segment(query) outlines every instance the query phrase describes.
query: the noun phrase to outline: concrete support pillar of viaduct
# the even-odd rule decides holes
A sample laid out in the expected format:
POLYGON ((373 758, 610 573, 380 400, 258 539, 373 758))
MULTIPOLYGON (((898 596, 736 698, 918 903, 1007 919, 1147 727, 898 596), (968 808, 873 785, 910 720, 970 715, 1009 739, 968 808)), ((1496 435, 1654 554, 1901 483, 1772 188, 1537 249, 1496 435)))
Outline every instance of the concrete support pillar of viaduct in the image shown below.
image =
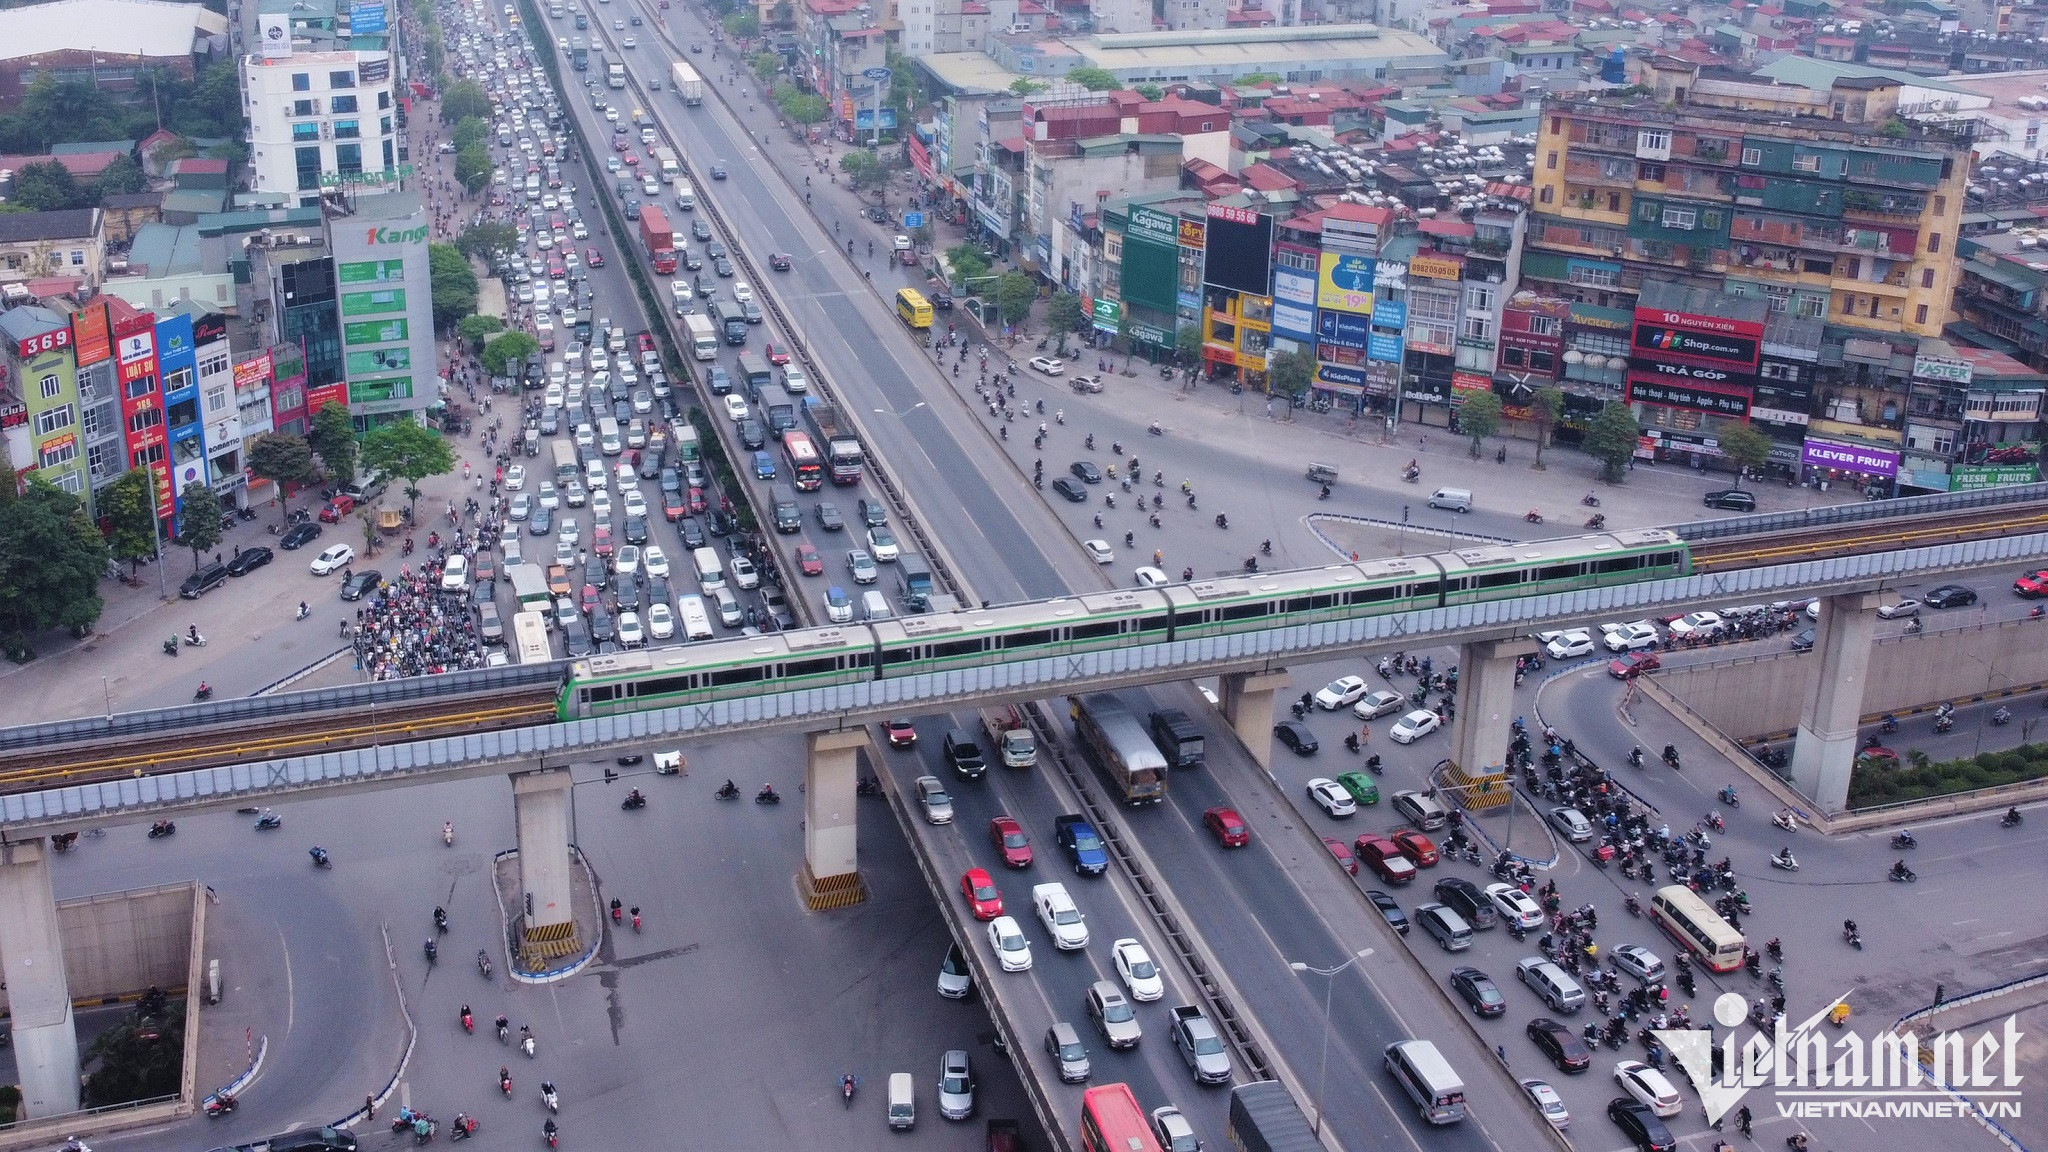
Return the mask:
POLYGON ((512 775, 523 913, 520 923, 522 962, 531 967, 553 957, 573 954, 579 950, 574 912, 575 892, 570 854, 571 830, 572 776, 568 768, 544 768, 512 775))
POLYGON ((1461 647, 1455 718, 1452 725, 1450 759, 1469 777, 1500 769, 1506 763, 1514 709, 1516 659, 1537 652, 1537 642, 1525 637, 1469 642, 1461 647))
POLYGON ((1854 765, 1877 607, 1896 596, 1873 592, 1826 597, 1815 630, 1815 642, 1810 659, 1816 659, 1819 670, 1804 701, 1791 764, 1791 782, 1824 812, 1835 813, 1846 809, 1850 776, 1854 765))
POLYGON ((870 746, 866 728, 808 732, 804 826, 805 862, 799 879, 807 906, 815 911, 862 903, 868 897, 858 870, 858 786, 860 752, 870 746))
POLYGON ((1220 677, 1221 710, 1237 735, 1259 765, 1269 772, 1273 737, 1275 691, 1289 686, 1290 678, 1285 669, 1274 669, 1263 672, 1230 674, 1220 677))
POLYGON ((77 1111, 80 1106, 79 1054, 48 861, 47 841, 40 838, 0 843, 0 959, 10 1007, 12 1040, 26 1117, 39 1118, 77 1111))

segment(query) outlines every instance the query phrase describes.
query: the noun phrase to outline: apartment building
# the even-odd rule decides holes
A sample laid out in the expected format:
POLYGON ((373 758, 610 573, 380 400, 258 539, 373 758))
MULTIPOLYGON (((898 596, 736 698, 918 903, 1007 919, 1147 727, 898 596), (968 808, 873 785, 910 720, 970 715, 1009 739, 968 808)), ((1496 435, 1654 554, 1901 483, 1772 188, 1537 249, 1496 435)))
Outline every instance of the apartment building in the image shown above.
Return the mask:
POLYGON ((382 5, 341 5, 332 0, 262 0, 258 13, 260 51, 241 58, 240 73, 251 156, 252 191, 284 195, 289 203, 306 206, 318 203, 322 193, 346 187, 357 193, 398 188, 404 175, 396 131, 399 112, 394 95, 402 81, 403 62, 382 5), (372 25, 357 13, 375 13, 372 25))

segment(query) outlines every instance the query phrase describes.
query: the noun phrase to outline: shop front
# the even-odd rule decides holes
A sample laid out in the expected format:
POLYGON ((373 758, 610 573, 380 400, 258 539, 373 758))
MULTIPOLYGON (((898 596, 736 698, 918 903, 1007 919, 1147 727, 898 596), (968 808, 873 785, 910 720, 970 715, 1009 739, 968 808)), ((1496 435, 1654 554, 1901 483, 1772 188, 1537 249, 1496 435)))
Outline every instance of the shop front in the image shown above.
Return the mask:
POLYGON ((1806 481, 1823 492, 1838 484, 1853 484, 1868 495, 1883 496, 1892 494, 1899 473, 1900 453, 1892 448, 1840 439, 1826 439, 1809 435, 1804 442, 1801 459, 1806 481))

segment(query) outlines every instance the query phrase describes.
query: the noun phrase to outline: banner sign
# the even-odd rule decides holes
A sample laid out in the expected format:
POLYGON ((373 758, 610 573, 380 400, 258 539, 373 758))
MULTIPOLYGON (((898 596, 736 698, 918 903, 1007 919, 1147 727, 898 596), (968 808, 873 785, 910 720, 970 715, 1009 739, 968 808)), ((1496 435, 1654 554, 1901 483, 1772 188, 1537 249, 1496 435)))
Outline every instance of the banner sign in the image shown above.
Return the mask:
POLYGON ((1844 470, 1886 477, 1896 475, 1900 457, 1897 452, 1878 448, 1809 438, 1804 443, 1801 462, 1808 466, 1844 470))
POLYGON ((1660 353, 1743 365, 1752 369, 1758 361, 1759 342, 1757 338, 1696 332, 1690 329, 1638 321, 1634 330, 1634 345, 1636 349, 1653 356, 1660 353))
POLYGON ((1748 415, 1750 401, 1746 396, 1713 391, 1708 389, 1654 379, 1647 379, 1637 372, 1629 375, 1629 399, 1636 401, 1698 410, 1741 419, 1748 415))
POLYGON ((1374 283, 1376 260, 1368 257, 1326 252, 1319 256, 1316 303, 1320 308, 1334 309, 1361 314, 1371 314, 1374 306, 1374 283))

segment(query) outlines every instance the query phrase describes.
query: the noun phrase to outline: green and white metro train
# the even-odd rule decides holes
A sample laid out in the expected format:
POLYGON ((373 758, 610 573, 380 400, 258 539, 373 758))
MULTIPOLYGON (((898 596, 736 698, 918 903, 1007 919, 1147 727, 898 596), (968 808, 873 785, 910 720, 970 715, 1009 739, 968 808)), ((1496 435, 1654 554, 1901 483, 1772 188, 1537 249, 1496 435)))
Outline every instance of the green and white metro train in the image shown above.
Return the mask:
POLYGON ((1085 593, 1052 599, 604 654, 574 661, 558 700, 558 716, 566 720, 1011 662, 1665 578, 1691 573, 1687 543, 1666 529, 1634 529, 1540 541, 1491 544, 1421 556, 1342 563, 1314 569, 1249 573, 1160 586, 1085 593))

